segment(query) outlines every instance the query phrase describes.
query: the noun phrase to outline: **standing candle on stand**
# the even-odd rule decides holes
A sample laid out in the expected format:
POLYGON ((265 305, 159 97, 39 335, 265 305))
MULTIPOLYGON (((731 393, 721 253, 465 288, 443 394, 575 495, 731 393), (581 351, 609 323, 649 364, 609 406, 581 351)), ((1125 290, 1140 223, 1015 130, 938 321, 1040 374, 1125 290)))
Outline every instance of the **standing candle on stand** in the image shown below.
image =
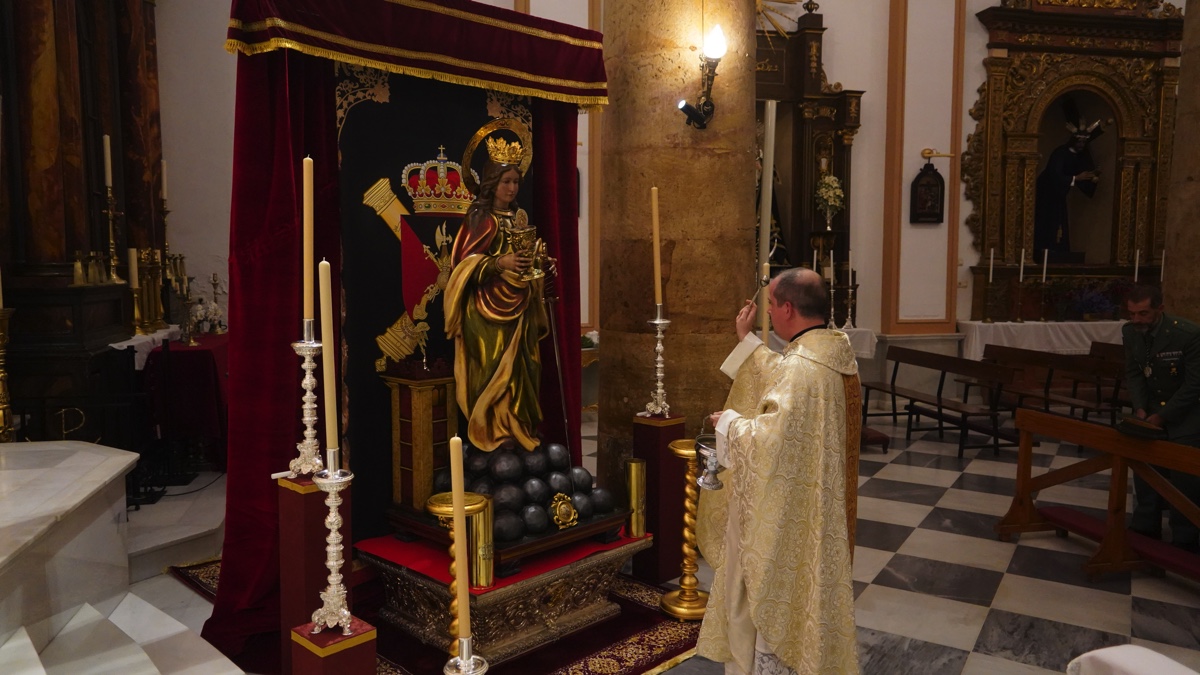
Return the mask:
POLYGON ((848 249, 847 265, 848 273, 847 285, 853 286, 853 265, 852 250, 848 249))
POLYGON ((1046 282, 1048 259, 1048 249, 1044 249, 1043 264, 1043 268, 1041 282, 1044 285, 1046 282))
POLYGON ((817 251, 814 247, 813 253, 813 257, 812 268, 815 273, 817 266, 817 251))
POLYGON ((339 444, 337 420, 335 354, 337 345, 334 334, 331 283, 331 265, 323 259, 319 266, 319 276, 321 300, 322 379, 325 404, 326 444, 328 455, 326 468, 331 472, 338 471, 340 462, 337 451, 339 444))
POLYGON ((302 257, 303 273, 303 319, 314 319, 313 293, 313 160, 307 156, 303 161, 303 253, 302 257))
MULTIPOLYGON (((764 344, 769 345, 769 314, 767 310, 769 303, 769 283, 762 285, 759 304, 759 315, 761 327, 761 338, 764 344)), ((770 268, 769 263, 765 262, 761 266, 761 278, 769 280, 770 268)))
POLYGON ((450 439, 450 452, 452 491, 454 547, 455 555, 455 583, 457 594, 458 618, 458 638, 471 637, 470 620, 468 557, 465 508, 465 496, 462 442, 457 435, 450 439))
POLYGON ((991 284, 993 280, 994 256, 994 247, 989 250, 989 260, 988 279, 988 283, 991 284))
POLYGON ((660 305, 663 303, 661 281, 660 238, 659 213, 658 206, 658 187, 651 187, 651 196, 652 234, 655 305, 660 305))
POLYGON ((1140 253, 1140 249, 1135 250, 1135 264, 1133 277, 1133 281, 1136 283, 1138 280, 1139 273, 1140 253))
POLYGON ((105 186, 111 189, 112 185, 111 145, 109 135, 105 134, 102 139, 103 147, 104 172, 105 180, 105 186))
POLYGON ((161 199, 166 202, 168 193, 167 188, 167 164, 165 160, 161 160, 161 199))
POLYGON ((1019 271, 1019 283, 1023 283, 1023 272, 1025 257, 1025 252, 1023 248, 1021 252, 1019 271))
POLYGON ((138 253, 136 248, 128 248, 128 271, 130 288, 134 290, 139 289, 138 274, 138 260, 137 262, 138 253))

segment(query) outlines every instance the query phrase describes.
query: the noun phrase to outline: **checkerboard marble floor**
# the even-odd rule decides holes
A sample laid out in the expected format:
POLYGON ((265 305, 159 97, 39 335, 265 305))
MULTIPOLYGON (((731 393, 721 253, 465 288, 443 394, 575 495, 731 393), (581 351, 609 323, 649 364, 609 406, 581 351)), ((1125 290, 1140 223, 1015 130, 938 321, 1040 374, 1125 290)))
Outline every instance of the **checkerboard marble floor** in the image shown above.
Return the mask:
MULTIPOLYGON (((853 572, 861 672, 867 675, 995 674, 1064 672, 1070 659, 1092 649, 1131 642, 1159 652, 1200 671, 1200 584, 1168 573, 1165 578, 1137 572, 1105 576, 1092 584, 1080 568, 1097 544, 1074 535, 1062 539, 1053 533, 1022 534, 1011 543, 999 542, 992 528, 1009 506, 1014 489, 1017 453, 1015 448, 967 450, 962 460, 957 457, 957 433, 927 432, 906 444, 903 426, 891 426, 889 418, 872 418, 870 426, 892 436, 889 452, 864 451, 860 467, 857 542, 853 572)), ((1102 518, 1107 502, 1108 476, 1093 475, 1040 492, 1037 504, 1069 505, 1102 518)), ((1034 475, 1071 464, 1090 453, 1044 440, 1034 451, 1034 475)), ((720 675, 724 667, 696 656, 666 672, 676 675, 720 675)), ((711 570, 702 564, 702 587, 711 579, 711 570)))

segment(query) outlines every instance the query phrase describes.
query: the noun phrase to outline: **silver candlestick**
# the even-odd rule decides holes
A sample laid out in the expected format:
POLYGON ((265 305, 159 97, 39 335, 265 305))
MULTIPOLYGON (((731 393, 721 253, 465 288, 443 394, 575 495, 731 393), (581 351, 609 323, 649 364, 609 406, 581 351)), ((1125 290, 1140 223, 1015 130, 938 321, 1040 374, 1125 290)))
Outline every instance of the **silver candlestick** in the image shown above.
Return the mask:
POLYGON ((835 322, 836 304, 835 300, 836 296, 834 284, 831 281, 830 287, 829 321, 827 325, 827 329, 836 329, 837 327, 835 322))
POLYGON ((642 416, 660 415, 665 417, 669 415, 669 406, 666 401, 664 385, 664 362, 663 355, 664 347, 663 342, 665 329, 671 322, 663 317, 663 306, 660 302, 656 307, 656 318, 648 322, 656 328, 656 345, 655 349, 656 355, 655 366, 656 378, 656 388, 654 392, 652 401, 646 404, 645 411, 638 414, 642 416))
POLYGON ((847 312, 846 320, 842 328, 844 330, 855 328, 853 321, 854 305, 854 287, 850 286, 848 289, 847 312))
POLYGON ((312 614, 313 627, 312 634, 316 634, 327 628, 341 626, 343 635, 351 635, 351 623, 352 617, 346 602, 346 588, 342 581, 340 570, 343 563, 342 552, 343 548, 340 528, 343 522, 338 509, 342 502, 339 492, 348 489, 354 476, 352 472, 340 469, 332 471, 326 469, 313 474, 313 481, 322 490, 328 494, 325 503, 329 508, 329 513, 324 522, 329 531, 326 548, 327 556, 326 566, 329 570, 328 585, 320 595, 324 605, 312 614))
POLYGON ((489 665, 483 657, 473 653, 472 644, 473 638, 469 636, 464 638, 458 638, 458 655, 451 657, 444 667, 443 671, 444 675, 482 675, 487 672, 489 665))
POLYGON ((317 381, 313 373, 316 367, 315 357, 321 354, 322 343, 314 339, 314 318, 303 319, 303 339, 292 344, 294 351, 303 358, 302 368, 305 374, 301 384, 305 392, 302 398, 302 421, 305 426, 304 439, 296 445, 300 455, 289 463, 289 477, 294 478, 300 475, 315 474, 324 468, 317 439, 316 425, 318 421, 315 389, 317 381))

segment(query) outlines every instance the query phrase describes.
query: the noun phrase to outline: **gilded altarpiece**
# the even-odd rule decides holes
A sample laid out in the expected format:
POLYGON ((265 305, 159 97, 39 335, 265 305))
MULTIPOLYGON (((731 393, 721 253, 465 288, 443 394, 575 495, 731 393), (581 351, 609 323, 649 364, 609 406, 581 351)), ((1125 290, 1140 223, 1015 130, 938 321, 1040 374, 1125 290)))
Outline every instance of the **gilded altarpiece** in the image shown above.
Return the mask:
MULTIPOLYGON (((1163 248, 1183 22, 1181 12, 1169 3, 1146 0, 1005 0, 1001 6, 985 9, 976 16, 989 29, 988 55, 984 60, 987 76, 969 113, 978 125, 968 137, 961 170, 966 196, 974 206, 966 222, 984 262, 994 250, 997 282, 1008 281, 1024 250, 1026 261, 1042 262, 1040 252, 1034 251, 1035 187, 1043 157, 1039 149, 1039 130, 1048 109, 1071 91, 1098 95, 1114 114, 1104 130, 1117 136, 1116 148, 1110 260, 1084 266, 1052 265, 1051 275, 1091 277, 1130 275, 1135 251, 1141 251, 1143 265, 1158 260, 1163 248)), ((981 318, 987 262, 973 269, 976 279, 972 316, 981 318)), ((992 318, 1003 319, 1008 311, 1003 309, 992 318)))

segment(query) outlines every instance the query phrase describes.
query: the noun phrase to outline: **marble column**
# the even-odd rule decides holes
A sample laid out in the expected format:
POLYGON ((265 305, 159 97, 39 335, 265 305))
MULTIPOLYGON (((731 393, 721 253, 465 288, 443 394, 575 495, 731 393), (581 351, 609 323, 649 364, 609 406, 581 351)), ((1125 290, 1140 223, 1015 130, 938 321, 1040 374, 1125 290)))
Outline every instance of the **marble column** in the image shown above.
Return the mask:
POLYGON ((1200 252, 1200 229, 1196 222, 1196 214, 1200 212, 1200 156, 1195 150, 1200 144, 1200 61, 1196 58, 1200 53, 1200 14, 1188 11, 1184 21, 1183 56, 1180 67, 1173 156, 1172 160, 1165 243, 1166 259, 1163 284, 1165 304, 1168 311, 1200 321, 1200 278, 1192 270, 1193 261, 1200 252))
POLYGON ((687 416, 686 434, 698 434, 702 417, 722 407, 730 382, 717 368, 736 343, 732 318, 755 289, 755 156, 754 3, 606 1, 603 34, 610 103, 602 112, 603 219, 600 228, 600 315, 601 339, 598 464, 601 483, 623 493, 623 463, 631 454, 632 416, 646 406, 654 389, 655 332, 647 321, 654 318, 650 200, 650 187, 659 187, 665 316, 671 321, 665 341, 666 394, 671 413, 687 416), (696 103, 701 83, 700 58, 703 36, 718 23, 728 39, 728 51, 719 65, 712 93, 716 113, 706 130, 689 127, 676 105, 681 98, 696 103))

